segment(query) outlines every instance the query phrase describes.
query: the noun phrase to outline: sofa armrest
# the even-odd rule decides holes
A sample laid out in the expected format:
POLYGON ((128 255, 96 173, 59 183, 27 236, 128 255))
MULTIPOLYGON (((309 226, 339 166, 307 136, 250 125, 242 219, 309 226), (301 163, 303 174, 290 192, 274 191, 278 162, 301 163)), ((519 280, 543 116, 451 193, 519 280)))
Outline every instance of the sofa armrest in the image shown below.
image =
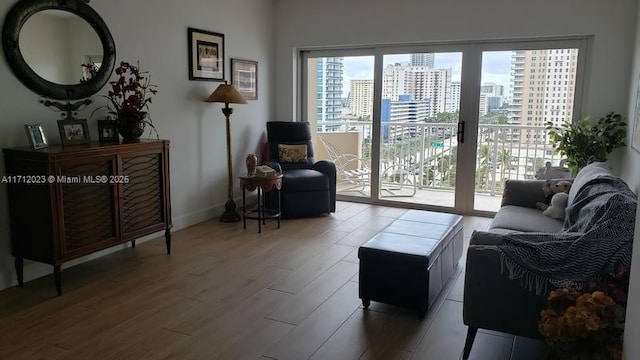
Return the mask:
POLYGON ((494 246, 502 244, 504 239, 503 234, 491 232, 483 231, 473 231, 470 240, 470 246, 475 245, 480 246, 485 245, 494 246))
POLYGON ((512 205, 532 208, 536 208, 536 202, 546 202, 547 201, 543 191, 543 187, 546 181, 544 180, 518 180, 506 179, 501 206, 512 205))
POLYGON ((336 165, 333 161, 325 160, 320 160, 313 164, 313 169, 321 172, 327 175, 329 179, 330 204, 331 212, 335 212, 336 200, 337 173, 336 165))
POLYGON ((468 248, 465 271, 463 310, 463 320, 465 324, 472 327, 499 331, 521 336, 539 338, 538 323, 540 311, 546 306, 546 296, 538 296, 522 287, 519 280, 510 280, 506 274, 501 262, 501 251, 497 246, 485 245, 472 245, 468 248))

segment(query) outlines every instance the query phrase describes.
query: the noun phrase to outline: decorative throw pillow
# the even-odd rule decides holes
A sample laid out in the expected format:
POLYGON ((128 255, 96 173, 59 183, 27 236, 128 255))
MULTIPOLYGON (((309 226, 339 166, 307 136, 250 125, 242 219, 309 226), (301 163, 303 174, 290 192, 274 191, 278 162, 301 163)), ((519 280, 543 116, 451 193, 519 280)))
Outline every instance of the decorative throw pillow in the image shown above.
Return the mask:
POLYGON ((307 146, 303 144, 297 145, 278 144, 278 148, 279 158, 280 162, 285 163, 307 163, 307 146))

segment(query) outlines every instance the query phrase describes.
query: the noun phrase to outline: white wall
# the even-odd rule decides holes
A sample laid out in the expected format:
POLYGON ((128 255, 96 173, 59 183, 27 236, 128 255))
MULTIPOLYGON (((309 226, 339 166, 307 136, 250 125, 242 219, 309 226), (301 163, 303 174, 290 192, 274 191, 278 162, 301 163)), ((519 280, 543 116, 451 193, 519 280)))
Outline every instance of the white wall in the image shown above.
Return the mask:
MULTIPOLYGON (((634 360, 640 358, 640 343, 636 340, 640 338, 640 210, 636 216, 636 226, 630 284, 625 331, 624 356, 625 360, 634 360)), ((640 131, 640 109, 636 109, 640 87, 640 22, 635 32, 635 41, 633 61, 633 70, 631 74, 632 81, 628 109, 628 139, 627 143, 631 144, 633 140, 633 134, 636 127, 640 131)), ((640 152, 628 146, 620 153, 621 175, 636 193, 640 195, 640 152)), ((640 6, 636 18, 640 20, 640 6)))
MULTIPOLYGON (((273 6, 271 0, 199 0, 165 1, 143 0, 132 1, 118 0, 94 0, 89 4, 102 16, 112 33, 116 46, 118 60, 139 61, 142 67, 151 72, 152 82, 158 85, 159 92, 153 99, 151 115, 161 137, 171 140, 171 179, 173 223, 176 229, 219 215, 226 199, 227 186, 225 124, 220 105, 203 101, 221 82, 188 81, 187 26, 222 33, 226 36, 225 74, 230 74, 230 58, 235 57, 259 61, 259 100, 235 106, 232 118, 232 137, 235 181, 243 168, 245 154, 259 151, 266 120, 272 118, 272 98, 268 85, 272 83, 273 35, 273 6)), ((60 115, 38 104, 39 96, 23 86, 11 72, 3 53, 0 57, 0 148, 28 145, 23 124, 41 122, 50 142, 60 143, 56 121, 60 115)), ((16 284, 10 248, 6 185, 0 183, 0 289, 16 284)), ((28 261, 25 266, 25 281, 49 273, 52 267, 28 261)), ((4 18, 9 9, 16 1, 0 0, 0 20, 4 18)), ((90 121, 92 138, 97 140, 96 121, 90 121)), ((105 98, 95 97, 95 106, 106 104, 105 98)), ((79 115, 88 117, 92 109, 88 109, 79 115)), ((0 178, 4 173, 4 166, 0 166, 0 178)), ((240 194, 235 185, 236 197, 240 194)))
POLYGON ((292 68, 294 47, 448 41, 594 34, 595 38, 588 78, 591 84, 587 93, 584 111, 596 115, 604 114, 613 110, 622 111, 626 110, 635 22, 636 0, 603 1, 599 0, 567 0, 563 1, 543 0, 532 2, 505 0, 467 0, 443 1, 402 0, 398 1, 378 0, 275 0, 275 62, 276 66, 275 79, 279 94, 276 100, 276 117, 284 120, 292 118, 294 82, 292 68))

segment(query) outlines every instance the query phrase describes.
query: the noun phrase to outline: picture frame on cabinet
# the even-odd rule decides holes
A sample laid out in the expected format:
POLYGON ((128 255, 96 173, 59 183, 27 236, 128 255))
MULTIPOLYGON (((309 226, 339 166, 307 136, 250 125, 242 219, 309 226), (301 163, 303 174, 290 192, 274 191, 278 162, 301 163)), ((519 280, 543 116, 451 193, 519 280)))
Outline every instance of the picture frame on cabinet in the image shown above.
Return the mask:
POLYGON ((117 120, 112 120, 106 119, 108 120, 97 120, 98 127, 99 141, 101 143, 117 143, 120 141, 118 131, 117 124, 117 120))
POLYGON ((188 28, 188 44, 189 66, 189 80, 224 80, 224 63, 225 55, 224 34, 202 30, 192 28, 188 28))
POLYGON ((256 61, 236 59, 231 59, 231 82, 246 100, 258 100, 258 62, 256 61))
POLYGON ((29 141, 31 147, 35 150, 46 148, 48 147, 47 141, 44 132, 42 125, 38 123, 39 124, 26 124, 24 125, 29 141))
POLYGON ((63 145, 73 145, 90 143, 90 138, 89 131, 86 119, 65 119, 61 120, 58 120, 58 126, 61 139, 63 145))

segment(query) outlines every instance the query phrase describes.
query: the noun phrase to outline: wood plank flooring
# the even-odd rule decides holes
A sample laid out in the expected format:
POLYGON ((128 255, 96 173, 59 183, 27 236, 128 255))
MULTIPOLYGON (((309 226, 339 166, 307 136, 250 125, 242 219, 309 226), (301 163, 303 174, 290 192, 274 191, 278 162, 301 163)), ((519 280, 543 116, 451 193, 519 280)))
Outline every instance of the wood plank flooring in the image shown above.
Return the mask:
MULTIPOLYGON (((28 283, 22 288, 16 287, 0 291, 0 359, 130 359, 353 360, 417 360, 421 359, 456 360, 460 358, 467 329, 462 322, 463 258, 455 274, 424 319, 418 319, 413 311, 373 302, 369 310, 364 310, 358 297, 358 247, 407 210, 339 201, 337 212, 331 216, 283 221, 281 229, 276 229, 275 222, 268 222, 259 235, 252 220, 244 231, 241 223, 224 223, 212 220, 173 233, 173 253, 166 256, 163 237, 63 271, 64 295, 57 298, 51 275, 28 283)), ((544 345, 537 340, 518 338, 506 334, 479 330, 470 359, 481 360, 533 360, 546 358, 544 345)), ((491 219, 465 216, 465 243, 474 229, 486 229, 491 219)))

